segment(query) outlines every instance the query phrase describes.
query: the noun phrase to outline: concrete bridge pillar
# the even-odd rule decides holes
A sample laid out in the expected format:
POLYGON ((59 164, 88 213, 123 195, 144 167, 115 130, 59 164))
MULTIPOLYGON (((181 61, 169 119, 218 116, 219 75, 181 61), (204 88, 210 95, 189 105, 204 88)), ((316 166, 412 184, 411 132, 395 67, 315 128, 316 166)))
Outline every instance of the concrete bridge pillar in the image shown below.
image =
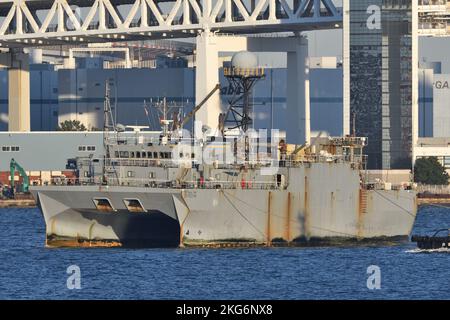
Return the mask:
POLYGON ((8 131, 16 131, 25 132, 30 131, 30 85, 29 62, 29 56, 21 50, 16 50, 10 49, 10 52, 0 54, 0 64, 8 68, 8 108, 9 118, 8 131))
MULTIPOLYGON (((196 104, 200 103, 214 88, 219 82, 218 37, 208 30, 204 30, 201 34, 197 36, 196 43, 196 69, 195 88, 196 104)), ((218 126, 218 119, 221 112, 219 91, 217 91, 195 115, 195 121, 201 121, 202 125, 208 125, 212 130, 216 130, 218 126)))
POLYGON ((291 40, 295 42, 295 51, 289 51, 287 55, 287 104, 288 122, 286 135, 288 143, 297 144, 310 143, 310 101, 309 78, 308 43, 307 37, 300 36, 291 40))

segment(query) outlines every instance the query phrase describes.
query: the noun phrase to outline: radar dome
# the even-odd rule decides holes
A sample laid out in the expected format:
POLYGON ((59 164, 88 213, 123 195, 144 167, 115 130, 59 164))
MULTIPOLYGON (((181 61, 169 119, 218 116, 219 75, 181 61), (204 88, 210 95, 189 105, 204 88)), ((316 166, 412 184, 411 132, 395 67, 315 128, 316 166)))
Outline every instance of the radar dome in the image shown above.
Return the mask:
POLYGON ((234 68, 249 69, 253 69, 258 67, 258 60, 257 56, 253 53, 248 51, 241 51, 234 54, 231 61, 231 66, 234 68))

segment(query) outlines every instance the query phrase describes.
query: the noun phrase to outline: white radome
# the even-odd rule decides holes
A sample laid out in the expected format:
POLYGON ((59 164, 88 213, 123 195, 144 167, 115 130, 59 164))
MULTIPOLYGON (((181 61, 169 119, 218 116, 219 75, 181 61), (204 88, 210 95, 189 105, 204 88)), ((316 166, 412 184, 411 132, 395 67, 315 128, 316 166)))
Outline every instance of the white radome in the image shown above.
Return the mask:
POLYGON ((250 69, 257 68, 258 66, 258 58, 254 53, 247 51, 241 51, 234 54, 231 61, 231 65, 233 68, 250 69))

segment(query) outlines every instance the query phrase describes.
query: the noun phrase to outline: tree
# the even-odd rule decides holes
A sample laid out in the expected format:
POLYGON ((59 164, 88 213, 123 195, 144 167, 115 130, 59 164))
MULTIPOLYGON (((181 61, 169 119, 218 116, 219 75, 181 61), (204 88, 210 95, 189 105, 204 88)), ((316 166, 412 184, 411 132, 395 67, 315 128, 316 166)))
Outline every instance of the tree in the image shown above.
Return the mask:
POLYGON ((430 185, 449 185, 449 175, 441 164, 436 157, 428 157, 426 158, 421 158, 416 160, 414 168, 414 181, 418 183, 430 185))
POLYGON ((60 126, 58 127, 58 131, 84 131, 88 130, 86 128, 80 121, 76 120, 67 120, 65 121, 60 123, 60 126))

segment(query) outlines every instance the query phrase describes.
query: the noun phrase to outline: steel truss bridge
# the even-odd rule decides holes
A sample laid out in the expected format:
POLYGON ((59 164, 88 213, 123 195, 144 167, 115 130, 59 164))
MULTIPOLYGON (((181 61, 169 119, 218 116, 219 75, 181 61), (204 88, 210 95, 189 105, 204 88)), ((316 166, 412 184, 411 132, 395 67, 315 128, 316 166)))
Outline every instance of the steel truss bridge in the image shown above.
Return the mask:
POLYGON ((14 47, 97 42, 130 41, 148 39, 195 37, 198 33, 207 30, 221 34, 242 34, 304 31, 308 30, 342 28, 342 15, 341 8, 337 8, 332 0, 72 0, 0 0, 0 44, 4 47, 14 47))

